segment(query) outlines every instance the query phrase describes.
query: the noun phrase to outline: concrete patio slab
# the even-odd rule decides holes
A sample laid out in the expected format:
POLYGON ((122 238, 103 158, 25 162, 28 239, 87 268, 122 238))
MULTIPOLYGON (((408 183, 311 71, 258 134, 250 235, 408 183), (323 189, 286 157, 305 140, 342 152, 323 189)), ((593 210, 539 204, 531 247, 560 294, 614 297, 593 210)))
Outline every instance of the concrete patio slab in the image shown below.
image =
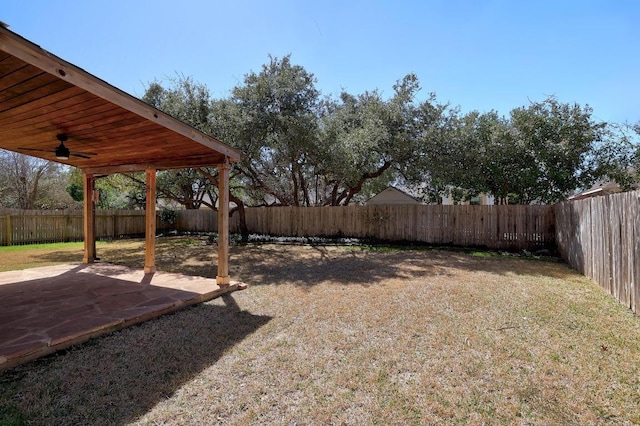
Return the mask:
POLYGON ((97 263, 87 265, 69 264, 0 273, 0 371, 85 341, 93 337, 148 320, 183 307, 203 302, 246 287, 243 283, 232 282, 229 286, 218 287, 215 279, 160 272, 146 274, 141 270, 119 265, 97 263))

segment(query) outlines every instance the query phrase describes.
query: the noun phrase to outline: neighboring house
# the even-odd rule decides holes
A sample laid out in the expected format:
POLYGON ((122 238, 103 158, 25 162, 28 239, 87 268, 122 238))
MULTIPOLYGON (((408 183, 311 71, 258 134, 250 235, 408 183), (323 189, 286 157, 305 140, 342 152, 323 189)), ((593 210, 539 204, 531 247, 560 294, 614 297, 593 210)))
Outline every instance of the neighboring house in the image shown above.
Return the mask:
POLYGON ((585 191, 575 194, 567 199, 573 201, 592 197, 611 194, 613 193, 622 192, 622 191, 618 184, 613 181, 605 180, 607 181, 603 181, 597 182, 590 188, 585 191))
MULTIPOLYGON (((484 194, 479 194, 478 196, 474 197, 467 201, 462 201, 456 203, 459 205, 491 205, 495 204, 493 196, 484 194)), ((451 196, 442 196, 442 205, 451 205, 455 204, 451 196)))
POLYGON ((365 202, 366 205, 378 205, 401 204, 421 204, 421 202, 415 198, 396 188, 391 186, 390 186, 385 189, 379 193, 375 195, 365 202))

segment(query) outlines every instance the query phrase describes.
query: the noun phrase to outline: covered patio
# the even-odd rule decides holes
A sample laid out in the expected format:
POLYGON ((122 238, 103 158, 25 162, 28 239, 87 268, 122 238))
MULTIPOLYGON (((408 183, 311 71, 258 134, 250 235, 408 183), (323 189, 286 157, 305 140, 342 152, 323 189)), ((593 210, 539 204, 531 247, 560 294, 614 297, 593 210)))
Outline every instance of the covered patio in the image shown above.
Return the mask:
POLYGON ((228 262, 229 172, 231 164, 242 157, 240 152, 152 107, 34 44, 0 25, 0 148, 80 168, 83 174, 84 198, 84 254, 78 265, 50 269, 5 273, 0 276, 0 299, 4 307, 0 322, 0 369, 84 340, 98 333, 135 323, 177 308, 239 289, 243 286, 230 280, 228 262), (155 254, 156 212, 156 173, 161 170, 215 165, 218 169, 219 208, 218 215, 217 275, 215 280, 165 274, 156 271, 155 254), (95 206, 96 197, 95 180, 101 176, 126 172, 144 172, 146 177, 146 218, 144 271, 127 270, 96 263, 95 206), (100 319, 94 319, 86 309, 92 302, 99 307, 100 319), (48 316, 43 308, 64 305, 70 308, 48 316), (54 319, 63 312, 68 317, 54 319), (81 316, 84 321, 73 321, 81 316), (47 318, 58 323, 47 323, 47 318))

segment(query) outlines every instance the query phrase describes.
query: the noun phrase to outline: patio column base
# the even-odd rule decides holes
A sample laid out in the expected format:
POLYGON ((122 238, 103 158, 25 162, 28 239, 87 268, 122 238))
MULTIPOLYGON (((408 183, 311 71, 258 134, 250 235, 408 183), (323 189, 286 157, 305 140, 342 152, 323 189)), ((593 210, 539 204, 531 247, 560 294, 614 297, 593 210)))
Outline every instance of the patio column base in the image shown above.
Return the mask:
POLYGON ((231 276, 226 275, 228 276, 217 276, 216 278, 216 282, 219 287, 222 287, 230 285, 231 282, 230 277, 231 276))

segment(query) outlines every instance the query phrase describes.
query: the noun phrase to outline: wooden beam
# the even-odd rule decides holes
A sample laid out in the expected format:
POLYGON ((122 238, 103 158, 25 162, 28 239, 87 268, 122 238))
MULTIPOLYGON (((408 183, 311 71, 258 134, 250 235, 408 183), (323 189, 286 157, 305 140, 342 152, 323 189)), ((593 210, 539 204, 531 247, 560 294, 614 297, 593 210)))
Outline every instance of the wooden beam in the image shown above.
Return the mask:
POLYGON ((95 180, 94 175, 85 173, 83 173, 83 187, 84 191, 83 212, 84 247, 84 252, 83 263, 86 264, 93 263, 96 258, 96 243, 95 214, 94 192, 95 188, 95 180))
MULTIPOLYGON (((182 164, 178 166, 163 164, 139 163, 141 164, 129 164, 113 166, 99 166, 97 167, 93 166, 83 167, 82 170, 87 173, 97 174, 95 175, 103 174, 107 175, 121 173, 141 172, 149 169, 164 170, 180 169, 187 168, 182 164)), ((200 163, 197 162, 189 164, 188 168, 205 167, 212 167, 213 163, 200 163)))
POLYGON ((218 165, 219 174, 218 181, 219 196, 218 207, 218 273, 216 280, 218 286, 226 286, 230 284, 230 280, 228 264, 229 256, 229 173, 230 167, 228 159, 225 163, 218 165))
POLYGON ((145 259, 144 274, 156 273, 155 256, 155 245, 156 223, 156 169, 146 169, 146 204, 145 249, 145 259))

